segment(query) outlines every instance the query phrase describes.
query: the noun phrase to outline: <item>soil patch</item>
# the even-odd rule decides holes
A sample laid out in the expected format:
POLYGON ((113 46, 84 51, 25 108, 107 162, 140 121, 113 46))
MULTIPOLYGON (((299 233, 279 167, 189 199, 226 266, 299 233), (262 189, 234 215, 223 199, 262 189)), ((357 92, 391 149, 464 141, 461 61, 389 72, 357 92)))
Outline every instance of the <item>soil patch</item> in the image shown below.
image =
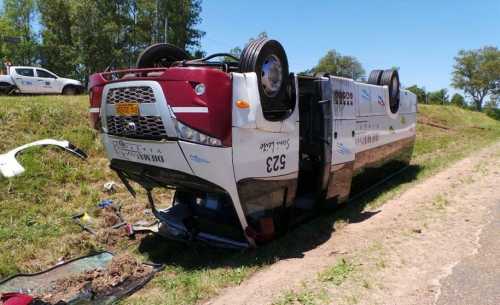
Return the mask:
POLYGON ((420 124, 427 125, 433 127, 445 130, 451 130, 451 128, 438 123, 431 120, 431 119, 424 117, 418 117, 417 121, 419 125, 420 124))

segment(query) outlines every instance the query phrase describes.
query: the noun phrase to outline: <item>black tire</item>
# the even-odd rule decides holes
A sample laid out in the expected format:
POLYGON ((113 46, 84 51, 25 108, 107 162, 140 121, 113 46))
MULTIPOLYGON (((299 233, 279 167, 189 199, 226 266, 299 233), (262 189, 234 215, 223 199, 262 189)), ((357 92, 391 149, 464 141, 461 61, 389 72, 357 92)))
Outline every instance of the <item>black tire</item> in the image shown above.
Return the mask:
POLYGON ((400 103, 400 83, 398 71, 390 69, 391 70, 385 70, 382 75, 381 82, 380 84, 383 86, 388 86, 389 88, 390 109, 392 113, 397 113, 400 103))
POLYGON ((145 68, 166 67, 170 67, 174 62, 192 59, 189 54, 183 50, 173 45, 166 43, 158 43, 160 44, 155 44, 148 47, 140 54, 137 60, 136 65, 137 68, 145 68))
POLYGON ((11 85, 11 84, 3 82, 0 82, 0 94, 7 94, 11 92, 13 90, 14 86, 11 85))
POLYGON ((78 88, 74 86, 69 85, 65 87, 64 86, 62 93, 64 95, 76 95, 78 92, 78 88))
POLYGON ((240 73, 254 72, 257 74, 259 91, 263 113, 265 118, 270 121, 279 121, 284 119, 290 115, 294 106, 294 99, 291 97, 289 69, 286 53, 283 47, 278 41, 265 38, 261 38, 253 41, 244 48, 240 57, 240 73), (271 63, 278 63, 281 69, 271 69, 270 73, 266 73, 264 65, 275 68, 279 66, 271 63))
POLYGON ((372 70, 370 74, 368 80, 368 84, 376 85, 380 85, 381 79, 384 71, 382 70, 372 70))

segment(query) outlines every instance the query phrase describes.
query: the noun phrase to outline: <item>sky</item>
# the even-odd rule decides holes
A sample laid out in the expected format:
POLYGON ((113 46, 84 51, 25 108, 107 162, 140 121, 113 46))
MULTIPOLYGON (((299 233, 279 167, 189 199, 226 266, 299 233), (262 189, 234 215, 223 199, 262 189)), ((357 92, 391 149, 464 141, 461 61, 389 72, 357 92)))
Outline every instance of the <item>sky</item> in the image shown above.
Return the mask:
POLYGON ((250 1, 203 0, 202 21, 199 28, 207 33, 202 40, 202 49, 208 53, 227 51, 236 46, 244 46, 248 39, 266 31, 270 37, 279 40, 286 50, 291 72, 300 72, 313 67, 328 50, 334 49, 344 55, 355 56, 363 65, 368 74, 372 69, 399 66, 401 82, 408 86, 415 84, 423 86, 430 91, 447 88, 454 92, 450 85, 454 59, 460 49, 477 49, 487 45, 500 46, 500 0, 367 0, 363 1, 315 0, 301 1, 297 0, 275 1, 254 0, 250 1))
POLYGON ((208 53, 228 51, 235 46, 243 47, 249 38, 257 36, 261 32, 266 31, 270 37, 279 40, 284 46, 288 56, 290 71, 299 72, 312 68, 328 50, 334 49, 344 55, 355 56, 363 65, 368 75, 372 69, 400 67, 400 80, 407 86, 417 84, 431 91, 447 88, 452 92, 456 92, 450 85, 454 59, 460 49, 475 49, 488 45, 500 47, 500 0, 343 0, 254 0, 248 1, 236 0, 202 0, 202 22, 197 26, 207 33, 201 42, 202 49, 208 53))

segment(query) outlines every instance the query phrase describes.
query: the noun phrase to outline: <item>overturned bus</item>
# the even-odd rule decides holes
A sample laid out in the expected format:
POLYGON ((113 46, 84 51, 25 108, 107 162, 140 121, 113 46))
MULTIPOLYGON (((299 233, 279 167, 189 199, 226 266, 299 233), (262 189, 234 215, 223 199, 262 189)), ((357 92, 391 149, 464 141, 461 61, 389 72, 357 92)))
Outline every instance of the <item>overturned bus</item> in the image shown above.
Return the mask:
POLYGON ((122 180, 131 193, 136 194, 129 181, 136 182, 146 189, 153 213, 160 221, 163 234, 179 240, 197 240, 224 247, 237 248, 253 247, 274 238, 318 211, 346 201, 351 191, 353 178, 391 163, 403 166, 409 163, 415 139, 417 100, 414 94, 400 88, 398 72, 394 70, 374 70, 366 83, 329 75, 303 76, 289 73, 287 56, 281 44, 275 40, 259 39, 248 44, 238 59, 230 54, 220 53, 194 60, 182 50, 167 44, 157 44, 146 49, 139 57, 136 68, 93 74, 90 80, 90 115, 92 123, 100 132, 112 168, 122 180), (157 209, 152 191, 158 187, 176 190, 171 205, 168 209, 157 209))

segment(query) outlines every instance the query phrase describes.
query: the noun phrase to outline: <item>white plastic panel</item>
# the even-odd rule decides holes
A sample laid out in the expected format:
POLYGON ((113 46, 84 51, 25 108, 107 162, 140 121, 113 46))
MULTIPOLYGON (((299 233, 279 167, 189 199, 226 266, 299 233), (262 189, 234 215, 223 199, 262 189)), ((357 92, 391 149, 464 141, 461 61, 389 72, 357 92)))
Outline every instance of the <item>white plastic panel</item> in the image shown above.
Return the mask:
POLYGON ((371 115, 372 111, 371 100, 372 102, 372 92, 368 87, 364 86, 361 84, 357 84, 358 102, 358 115, 360 116, 364 116, 371 115))
POLYGON ((384 87, 361 83, 356 83, 358 98, 358 115, 360 116, 383 115, 387 112, 388 102, 386 99, 386 93, 387 87, 384 87))
POLYGON ((235 189, 235 184, 232 163, 232 149, 229 147, 215 147, 187 142, 179 141, 179 143, 188 162, 193 171, 194 175, 218 185, 229 191, 235 189))
POLYGON ((226 190, 230 195, 237 213, 243 229, 247 227, 246 219, 240 203, 235 181, 232 163, 232 149, 230 148, 213 147, 180 141, 180 145, 193 171, 194 175, 217 185, 226 190))
POLYGON ((246 178, 257 178, 276 177, 298 172, 299 139, 298 116, 299 110, 297 104, 292 115, 283 121, 275 122, 267 121, 263 116, 258 88, 257 77, 255 73, 232 73, 233 81, 233 102, 232 117, 233 127, 232 132, 234 175, 237 181, 246 178), (240 109, 236 106, 236 102, 241 99, 251 104, 249 109, 240 109))
POLYGON ((260 98, 258 95, 258 91, 255 73, 251 74, 232 73, 232 82, 233 86, 232 91, 232 126, 242 128, 257 128, 256 121, 256 111, 261 110, 260 102, 260 98), (251 106, 247 109, 241 109, 236 106, 237 100, 242 100, 248 102, 251 106), (254 96, 256 92, 258 96, 254 96))
POLYGON ((109 160, 116 159, 152 165, 153 166, 167 168, 191 174, 193 173, 187 162, 179 146, 178 142, 172 141, 166 141, 162 142, 133 139, 127 139, 118 137, 110 136, 106 134, 102 134, 102 141, 105 147, 109 160))
POLYGON ((233 81, 233 106, 232 104, 233 127, 245 128, 248 129, 255 128, 270 132, 281 132, 283 122, 280 121, 276 122, 272 122, 265 119, 262 110, 257 77, 255 72, 241 74, 239 73, 232 73, 233 81), (250 108, 246 109, 241 109, 235 106, 238 100, 242 100, 247 102, 250 104, 250 108))
POLYGON ((356 126, 356 120, 351 120, 335 119, 334 117, 333 124, 333 133, 334 137, 332 147, 332 163, 334 165, 352 161, 354 160, 355 156, 356 149, 355 144, 355 137, 353 136, 356 126))
POLYGON ((297 127, 293 132, 287 133, 281 133, 265 132, 258 129, 253 129, 233 128, 233 154, 234 172, 236 181, 246 178, 252 178, 275 177, 297 172, 299 159, 299 133, 297 127))

